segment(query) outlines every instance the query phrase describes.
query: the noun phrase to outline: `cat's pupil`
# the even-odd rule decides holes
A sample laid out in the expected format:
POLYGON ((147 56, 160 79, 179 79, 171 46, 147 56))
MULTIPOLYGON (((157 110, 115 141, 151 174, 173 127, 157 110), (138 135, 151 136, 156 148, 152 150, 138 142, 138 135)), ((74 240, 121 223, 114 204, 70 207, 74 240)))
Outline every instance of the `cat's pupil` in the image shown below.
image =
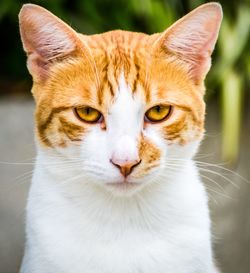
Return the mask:
POLYGON ((161 111, 161 107, 160 106, 156 106, 156 111, 159 113, 161 111))
POLYGON ((85 110, 87 115, 89 115, 91 111, 91 110, 88 106, 85 110))

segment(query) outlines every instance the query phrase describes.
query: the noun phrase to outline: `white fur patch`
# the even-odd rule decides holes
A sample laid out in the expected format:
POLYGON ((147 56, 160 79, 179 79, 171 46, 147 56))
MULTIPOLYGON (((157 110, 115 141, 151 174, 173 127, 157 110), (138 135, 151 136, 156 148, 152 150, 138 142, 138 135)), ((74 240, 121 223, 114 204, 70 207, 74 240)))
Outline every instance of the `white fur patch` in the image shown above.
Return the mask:
POLYGON ((133 96, 132 92, 126 83, 123 74, 120 78, 120 83, 116 98, 114 103, 111 107, 107 121, 107 126, 109 138, 112 145, 112 157, 116 157, 117 161, 136 160, 138 159, 138 142, 143 125, 143 114, 144 116, 142 102, 135 96, 133 96))
POLYGON ((200 181, 196 168, 191 159, 197 148, 198 142, 183 146, 175 145, 167 146, 164 140, 153 125, 143 130, 144 106, 142 100, 133 95, 122 76, 119 89, 107 119, 107 131, 102 130, 99 125, 93 126, 90 132, 85 135, 80 149, 75 147, 70 147, 49 153, 40 147, 27 208, 27 238, 28 242, 25 253, 21 273, 48 273, 52 272, 69 273, 82 273, 83 268, 87 273, 108 273, 112 272, 123 273, 150 273, 154 272, 165 273, 194 273, 198 272, 209 273, 215 273, 212 255, 210 235, 210 224, 206 193, 200 181), (139 190, 132 190, 125 187, 120 191, 120 195, 106 187, 108 183, 121 181, 121 175, 118 169, 109 162, 112 155, 122 160, 138 156, 138 139, 141 133, 148 137, 162 152, 161 165, 154 170, 150 177, 141 177, 139 190))

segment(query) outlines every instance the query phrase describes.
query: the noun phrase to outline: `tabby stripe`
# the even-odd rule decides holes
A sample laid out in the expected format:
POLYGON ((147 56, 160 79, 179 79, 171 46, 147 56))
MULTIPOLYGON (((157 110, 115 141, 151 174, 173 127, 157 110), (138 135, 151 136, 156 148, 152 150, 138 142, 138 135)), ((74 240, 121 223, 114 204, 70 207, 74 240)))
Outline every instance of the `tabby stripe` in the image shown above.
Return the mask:
MULTIPOLYGON (((60 107, 56 108, 53 108, 50 113, 47 119, 42 124, 38 124, 38 128, 39 132, 44 132, 47 128, 48 126, 51 122, 55 115, 61 112, 69 109, 69 107, 60 107)), ((38 113, 37 115, 37 119, 38 117, 40 113, 38 113)))
POLYGON ((60 117, 59 119, 62 126, 60 129, 71 141, 79 141, 83 140, 81 138, 82 133, 85 131, 83 127, 80 126, 70 122, 65 118, 64 117, 60 117))

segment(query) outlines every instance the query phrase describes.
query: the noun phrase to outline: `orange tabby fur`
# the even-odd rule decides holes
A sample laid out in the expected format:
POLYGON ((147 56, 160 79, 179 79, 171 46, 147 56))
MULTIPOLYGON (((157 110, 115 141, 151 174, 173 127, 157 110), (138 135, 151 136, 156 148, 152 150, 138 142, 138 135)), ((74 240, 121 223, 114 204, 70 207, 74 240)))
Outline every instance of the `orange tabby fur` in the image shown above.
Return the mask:
MULTIPOLYGON (((37 102, 36 115, 36 130, 39 141, 46 147, 65 147, 69 141, 77 144, 92 125, 77 120, 72 110, 75 106, 87 105, 99 110, 106 117, 109 107, 118 89, 119 76, 123 73, 127 84, 134 93, 139 93, 146 109, 161 103, 172 105, 175 113, 163 123, 155 125, 169 144, 174 143, 184 144, 202 137, 204 130, 204 121, 205 105, 203 101, 204 87, 203 80, 210 66, 208 59, 207 52, 203 55, 190 55, 188 60, 186 56, 180 59, 180 52, 173 52, 165 47, 167 38, 177 31, 192 14, 192 12, 180 20, 169 29, 162 33, 152 35, 118 30, 96 35, 89 36, 76 33, 58 18, 46 11, 45 17, 53 22, 72 42, 67 52, 62 54, 55 52, 55 56, 46 56, 49 61, 45 65, 38 56, 29 57, 28 67, 33 77, 34 83, 32 91, 37 102)), ((35 27, 27 29, 21 27, 21 33, 23 38, 26 51, 32 53, 32 43, 40 43, 34 39, 31 43, 25 41, 27 35, 36 36, 35 27)), ((142 138, 139 146, 144 157, 150 157, 148 150, 152 150, 155 155, 160 153, 152 144, 147 143, 147 139, 142 138), (143 147, 148 147, 143 151, 143 147)), ((27 4, 26 10, 38 9, 40 13, 45 13, 42 8, 27 4)), ((23 10, 22 17, 29 21, 30 14, 23 10)), ((209 9, 209 4, 202 7, 209 9)), ((107 128, 104 123, 101 128, 107 128)), ((209 55, 212 51, 207 49, 209 55)), ((46 55, 47 51, 40 53, 46 55)))
POLYGON ((89 36, 80 36, 89 48, 96 66, 96 78, 93 78, 93 64, 87 61, 85 57, 80 55, 64 62, 53 64, 48 79, 34 83, 33 92, 37 102, 37 110, 36 114, 37 130, 40 141, 47 146, 66 145, 67 137, 77 141, 82 133, 91 125, 78 122, 73 116, 71 108, 82 105, 89 105, 99 110, 105 115, 118 87, 119 76, 123 71, 128 84, 134 92, 139 92, 148 108, 156 103, 162 102, 175 105, 176 114, 170 125, 167 120, 162 133, 166 136, 167 140, 184 143, 190 139, 185 139, 185 130, 191 126, 197 129, 197 134, 193 137, 201 137, 203 130, 204 113, 205 107, 202 98, 204 90, 202 82, 196 84, 187 77, 185 66, 166 58, 162 58, 154 53, 152 46, 157 39, 159 35, 150 36, 145 34, 122 31, 112 31, 104 34, 89 36), (73 91, 75 96, 70 96, 73 91), (64 128, 67 122, 67 130, 64 128), (53 137, 53 143, 49 140, 53 137))

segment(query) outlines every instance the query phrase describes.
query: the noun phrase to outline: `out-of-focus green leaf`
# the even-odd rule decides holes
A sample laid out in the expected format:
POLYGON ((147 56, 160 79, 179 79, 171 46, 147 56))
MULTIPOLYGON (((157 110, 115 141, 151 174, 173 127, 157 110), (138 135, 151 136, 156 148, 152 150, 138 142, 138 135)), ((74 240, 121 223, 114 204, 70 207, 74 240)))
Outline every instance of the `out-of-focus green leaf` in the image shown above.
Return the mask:
POLYGON ((169 26, 175 21, 175 11, 167 4, 164 5, 162 2, 158 1, 154 1, 152 0, 152 12, 150 20, 152 22, 150 26, 151 26, 151 31, 152 33, 156 32, 160 32, 164 30, 169 26))
POLYGON ((239 8, 237 19, 236 17, 233 24, 230 20, 225 16, 222 24, 219 38, 218 42, 218 46, 220 50, 221 57, 227 65, 232 65, 240 56, 247 42, 249 37, 250 27, 250 9, 243 6, 239 8))
POLYGON ((223 81, 222 88, 222 138, 222 154, 224 160, 231 163, 236 160, 239 152, 239 143, 240 135, 242 104, 243 88, 243 83, 242 79, 239 75, 232 71, 230 71, 227 76, 227 80, 223 81))

